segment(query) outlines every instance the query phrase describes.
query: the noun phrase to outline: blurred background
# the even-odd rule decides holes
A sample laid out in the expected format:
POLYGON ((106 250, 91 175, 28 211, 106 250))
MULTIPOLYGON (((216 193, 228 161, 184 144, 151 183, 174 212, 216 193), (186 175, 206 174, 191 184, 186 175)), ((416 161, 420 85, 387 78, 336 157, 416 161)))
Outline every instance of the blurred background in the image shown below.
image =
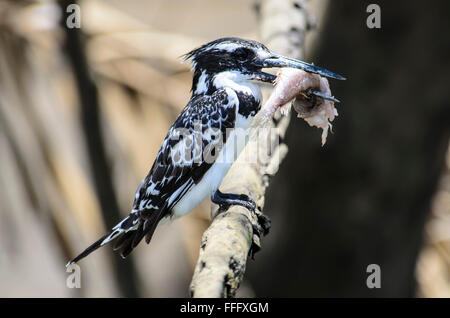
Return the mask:
MULTIPOLYGON (((81 29, 65 28, 69 1, 0 0, 0 297, 186 297, 203 233, 209 223, 210 202, 206 201, 191 214, 157 230, 150 245, 142 244, 124 261, 108 247, 99 250, 81 262, 81 289, 67 289, 65 263, 129 213, 137 186, 148 171, 168 129, 188 100, 191 81, 189 65, 181 64, 181 55, 206 42, 224 36, 235 36, 260 40, 258 13, 261 2, 254 0, 151 0, 91 0, 77 1, 81 9, 81 29)), ((290 151, 268 189, 265 212, 273 219, 271 233, 262 240, 263 249, 250 261, 238 296, 336 297, 450 297, 450 91, 448 87, 450 37, 449 2, 436 0, 426 6, 420 1, 399 2, 377 1, 381 8, 381 29, 369 29, 366 25, 368 1, 312 1, 298 1, 298 5, 308 4, 316 26, 306 38, 306 60, 346 76, 346 82, 331 81, 332 92, 342 101, 338 106, 339 115, 325 146, 321 147, 319 130, 309 127, 304 121, 292 119, 285 139, 290 151), (368 264, 378 264, 381 269, 381 289, 369 289, 366 285, 368 264)))

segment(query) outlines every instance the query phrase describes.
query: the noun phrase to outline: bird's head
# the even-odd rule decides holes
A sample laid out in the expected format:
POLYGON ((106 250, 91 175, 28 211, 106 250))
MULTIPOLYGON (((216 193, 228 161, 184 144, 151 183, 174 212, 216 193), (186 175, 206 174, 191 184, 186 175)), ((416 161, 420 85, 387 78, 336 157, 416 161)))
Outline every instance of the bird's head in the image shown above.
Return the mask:
POLYGON ((338 79, 346 79, 343 77, 326 70, 296 59, 285 57, 270 51, 267 47, 256 41, 237 38, 221 38, 205 44, 198 48, 191 51, 184 55, 184 60, 192 63, 192 68, 194 71, 194 76, 192 89, 193 93, 206 93, 209 89, 213 89, 213 80, 219 74, 226 72, 231 72, 238 75, 243 79, 273 83, 276 77, 275 75, 263 72, 262 68, 287 67, 301 69, 307 72, 314 73, 327 77, 338 79))

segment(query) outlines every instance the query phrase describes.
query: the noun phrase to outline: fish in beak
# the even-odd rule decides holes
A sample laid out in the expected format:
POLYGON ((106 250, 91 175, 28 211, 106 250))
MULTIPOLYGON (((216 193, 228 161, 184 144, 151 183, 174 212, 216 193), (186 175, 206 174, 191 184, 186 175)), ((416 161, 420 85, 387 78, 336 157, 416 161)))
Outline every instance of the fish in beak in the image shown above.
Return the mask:
MULTIPOLYGON (((269 57, 263 59, 259 59, 254 62, 254 66, 258 68, 258 71, 253 71, 253 79, 265 82, 274 83, 276 76, 272 74, 266 73, 261 71, 262 68, 290 68, 299 69, 309 73, 317 74, 323 77, 331 78, 341 80, 345 80, 346 78, 340 75, 327 70, 302 61, 295 59, 272 53, 269 57)), ((338 103, 340 101, 335 98, 331 96, 327 95, 316 90, 310 89, 308 92, 309 95, 314 95, 319 97, 325 99, 338 103)))

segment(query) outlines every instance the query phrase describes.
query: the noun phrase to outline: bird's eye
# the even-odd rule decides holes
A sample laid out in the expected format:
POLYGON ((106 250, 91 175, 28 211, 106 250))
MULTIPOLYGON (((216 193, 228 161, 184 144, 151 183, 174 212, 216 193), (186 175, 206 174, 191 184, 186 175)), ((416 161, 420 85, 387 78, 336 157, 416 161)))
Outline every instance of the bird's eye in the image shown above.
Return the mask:
POLYGON ((242 60, 247 59, 250 54, 250 50, 243 48, 239 48, 235 50, 234 53, 237 59, 242 60))

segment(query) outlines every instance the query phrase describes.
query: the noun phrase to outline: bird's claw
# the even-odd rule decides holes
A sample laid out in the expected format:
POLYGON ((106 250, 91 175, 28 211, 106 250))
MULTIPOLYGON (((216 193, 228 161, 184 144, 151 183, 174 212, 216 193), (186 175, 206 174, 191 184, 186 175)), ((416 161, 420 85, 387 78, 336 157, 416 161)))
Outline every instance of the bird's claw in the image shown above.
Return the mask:
POLYGON ((267 235, 271 226, 271 222, 269 218, 260 211, 260 208, 258 208, 254 200, 247 195, 243 194, 222 193, 217 189, 211 198, 212 202, 218 204, 219 206, 218 214, 227 210, 233 205, 238 205, 243 207, 247 209, 251 212, 252 216, 250 219, 252 224, 253 232, 252 246, 249 253, 253 256, 260 248, 260 235, 267 235))
POLYGON ((258 222, 262 229, 262 233, 264 236, 268 234, 271 227, 271 221, 269 217, 258 211, 257 214, 257 216, 258 222))
POLYGON ((241 194, 239 199, 243 202, 243 206, 252 212, 255 213, 256 209, 256 205, 255 201, 248 196, 244 194, 241 194))
POLYGON ((253 213, 256 217, 257 221, 257 226, 255 227, 254 225, 254 230, 256 230, 258 234, 259 233, 263 234, 264 236, 268 234, 271 226, 271 221, 269 217, 265 215, 258 209, 256 204, 254 200, 248 196, 244 194, 240 194, 242 195, 239 195, 239 199, 242 203, 241 205, 246 208, 253 213))
POLYGON ((260 240, 261 235, 265 235, 264 236, 268 234, 271 226, 271 221, 269 217, 265 215, 258 209, 252 212, 256 217, 257 221, 256 223, 252 222, 253 231, 252 242, 249 252, 250 257, 254 260, 254 255, 261 249, 261 245, 260 240))

